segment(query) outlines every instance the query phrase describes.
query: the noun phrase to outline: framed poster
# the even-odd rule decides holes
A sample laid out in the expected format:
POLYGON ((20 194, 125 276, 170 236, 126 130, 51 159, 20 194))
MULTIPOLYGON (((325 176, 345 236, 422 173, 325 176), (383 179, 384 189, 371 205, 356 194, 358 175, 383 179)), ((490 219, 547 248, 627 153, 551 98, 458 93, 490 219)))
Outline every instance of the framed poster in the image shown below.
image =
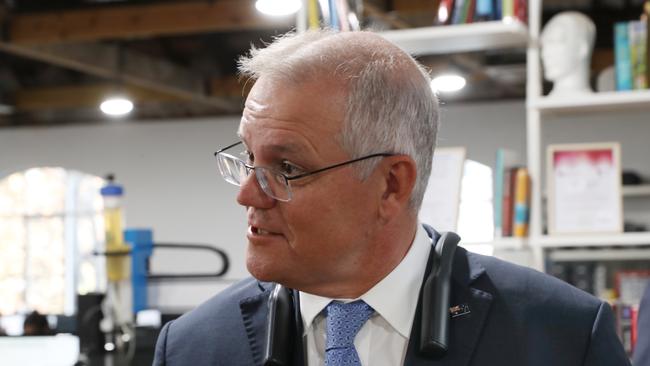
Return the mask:
POLYGON ((549 234, 615 233, 623 232, 623 222, 621 188, 620 143, 602 143, 551 145, 547 147, 548 228, 549 234))
POLYGON ((461 183, 466 153, 465 147, 451 147, 449 148, 437 148, 434 154, 431 175, 424 196, 421 208, 419 214, 419 220, 424 223, 431 225, 439 231, 456 231, 459 211, 461 183))

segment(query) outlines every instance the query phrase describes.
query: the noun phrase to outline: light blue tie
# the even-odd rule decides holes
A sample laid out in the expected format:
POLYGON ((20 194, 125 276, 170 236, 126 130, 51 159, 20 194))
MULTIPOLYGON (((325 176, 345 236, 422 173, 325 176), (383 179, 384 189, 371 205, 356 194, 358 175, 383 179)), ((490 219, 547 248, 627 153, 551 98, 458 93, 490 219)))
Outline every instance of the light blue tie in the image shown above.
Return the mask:
POLYGON ((361 300, 349 303, 344 303, 336 301, 332 301, 327 307, 327 334, 325 354, 325 366, 341 366, 345 365, 356 366, 361 366, 360 360, 354 345, 354 338, 363 325, 370 317, 374 313, 374 309, 361 300))

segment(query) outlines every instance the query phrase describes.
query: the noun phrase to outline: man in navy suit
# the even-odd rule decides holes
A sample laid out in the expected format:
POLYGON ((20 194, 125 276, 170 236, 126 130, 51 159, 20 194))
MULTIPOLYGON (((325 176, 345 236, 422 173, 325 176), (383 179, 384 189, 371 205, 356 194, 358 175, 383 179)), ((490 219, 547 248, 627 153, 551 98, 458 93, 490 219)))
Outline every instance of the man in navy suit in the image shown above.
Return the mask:
POLYGON ((289 343, 290 364, 297 365, 540 365, 626 365, 630 364, 614 331, 612 312, 608 304, 539 272, 457 249, 452 267, 448 350, 442 357, 431 357, 419 351, 420 321, 427 312, 420 302, 422 282, 433 269, 428 257, 439 236, 433 229, 418 223, 418 214, 430 173, 440 111, 427 73, 410 55, 373 33, 316 31, 297 35, 285 35, 264 49, 255 49, 240 61, 240 73, 256 81, 246 101, 238 133, 239 140, 215 153, 222 177, 241 188, 236 199, 248 212, 246 265, 253 277, 236 284, 163 328, 157 343, 154 365, 262 365, 265 352, 270 295, 278 284, 290 290, 294 308, 287 331, 295 336, 289 343))
POLYGON ((639 310, 637 324, 638 333, 637 340, 633 356, 633 366, 650 366, 650 282, 649 282, 644 292, 643 297, 639 306, 639 310))

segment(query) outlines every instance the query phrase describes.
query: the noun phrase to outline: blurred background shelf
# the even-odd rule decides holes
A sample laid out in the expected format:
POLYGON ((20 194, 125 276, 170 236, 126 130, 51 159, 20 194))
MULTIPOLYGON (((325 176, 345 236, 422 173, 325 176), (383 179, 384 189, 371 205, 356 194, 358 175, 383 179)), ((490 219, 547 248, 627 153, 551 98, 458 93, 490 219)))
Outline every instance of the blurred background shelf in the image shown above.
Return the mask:
POLYGON ((630 109, 650 109, 650 90, 635 90, 631 91, 603 92, 572 97, 553 98, 551 97, 540 97, 531 99, 527 107, 539 110, 543 114, 552 114, 557 115, 602 112, 613 112, 630 109))
POLYGON ((542 236, 533 243, 543 248, 566 247, 587 247, 610 246, 620 245, 635 246, 650 245, 650 232, 628 232, 630 233, 612 234, 569 235, 542 236))
POLYGON ((525 48, 528 40, 528 30, 526 25, 516 20, 496 21, 446 26, 437 26, 385 31, 379 32, 383 37, 395 43, 408 52, 415 55, 434 54, 439 54, 455 52, 478 51, 494 49, 517 48, 525 48))

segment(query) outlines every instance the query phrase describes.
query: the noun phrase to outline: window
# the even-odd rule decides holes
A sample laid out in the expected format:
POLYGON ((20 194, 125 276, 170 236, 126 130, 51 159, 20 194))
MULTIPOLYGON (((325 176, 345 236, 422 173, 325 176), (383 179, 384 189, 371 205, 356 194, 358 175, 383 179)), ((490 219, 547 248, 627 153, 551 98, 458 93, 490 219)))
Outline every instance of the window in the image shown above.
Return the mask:
POLYGON ((99 191, 104 182, 101 178, 62 168, 45 167, 31 169, 13 174, 0 181, 0 300, 0 315, 23 313, 33 310, 49 314, 73 314, 75 310, 75 294, 102 290, 105 282, 104 259, 91 253, 104 247, 102 212, 102 200, 99 191))

